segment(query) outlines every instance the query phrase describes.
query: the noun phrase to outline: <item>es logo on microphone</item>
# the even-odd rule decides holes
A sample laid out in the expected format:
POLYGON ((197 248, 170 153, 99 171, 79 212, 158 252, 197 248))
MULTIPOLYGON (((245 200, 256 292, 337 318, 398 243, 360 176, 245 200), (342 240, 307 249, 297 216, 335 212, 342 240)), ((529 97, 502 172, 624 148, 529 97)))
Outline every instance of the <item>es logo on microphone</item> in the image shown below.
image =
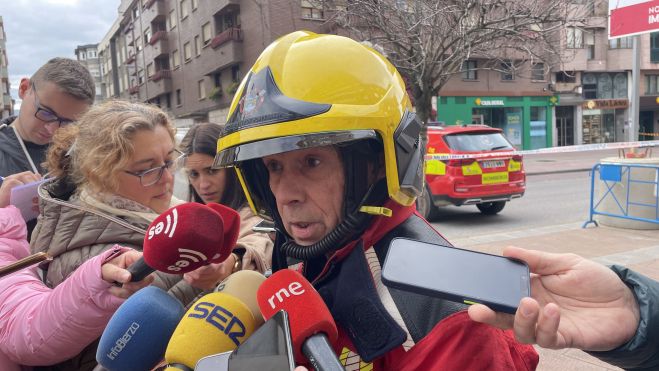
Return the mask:
POLYGON ((193 312, 188 315, 188 317, 204 319, 209 323, 224 333, 238 346, 240 345, 246 333, 246 328, 242 321, 229 310, 221 306, 208 302, 200 302, 193 308, 193 312))
POLYGON ((183 268, 188 267, 192 262, 196 263, 208 261, 208 257, 201 252, 189 249, 179 248, 179 260, 175 263, 167 268, 168 271, 173 272, 179 272, 183 268))
POLYGON ((172 211, 172 215, 166 215, 166 225, 162 220, 155 225, 150 228, 148 232, 148 239, 151 240, 155 236, 163 233, 170 238, 172 237, 176 229, 177 224, 178 220, 178 213, 175 207, 172 211))
POLYGON ((277 291, 267 300, 273 310, 276 308, 276 304, 281 304, 284 300, 292 295, 298 296, 303 294, 305 291, 301 283, 296 281, 289 283, 288 287, 284 287, 277 291), (275 304, 275 298, 278 301, 275 304))

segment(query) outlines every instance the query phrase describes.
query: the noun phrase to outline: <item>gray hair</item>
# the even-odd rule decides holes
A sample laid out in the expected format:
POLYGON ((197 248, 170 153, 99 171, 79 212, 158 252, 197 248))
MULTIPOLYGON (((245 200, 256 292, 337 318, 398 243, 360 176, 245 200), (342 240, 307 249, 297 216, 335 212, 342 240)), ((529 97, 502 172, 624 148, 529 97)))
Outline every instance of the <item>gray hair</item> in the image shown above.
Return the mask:
POLYGON ((95 89, 94 80, 86 67, 79 62, 68 58, 53 58, 37 70, 31 78, 31 81, 37 84, 44 82, 49 82, 53 83, 57 86, 65 93, 77 99, 85 101, 89 104, 93 104, 95 96, 95 89))

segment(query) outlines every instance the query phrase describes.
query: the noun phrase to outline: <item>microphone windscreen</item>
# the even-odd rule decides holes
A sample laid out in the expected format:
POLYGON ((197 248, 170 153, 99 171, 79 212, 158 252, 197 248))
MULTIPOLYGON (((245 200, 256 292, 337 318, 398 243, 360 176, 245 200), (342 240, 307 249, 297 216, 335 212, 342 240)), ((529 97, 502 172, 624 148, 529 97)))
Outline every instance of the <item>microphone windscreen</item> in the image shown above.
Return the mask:
MULTIPOLYGON (((221 204, 215 203, 209 203, 205 205, 217 212, 222 217, 224 224, 224 241, 223 246, 229 246, 233 249, 238 239, 240 230, 240 225, 241 221, 238 212, 231 208, 221 204)), ((212 263, 218 263, 223 261, 224 259, 220 260, 216 259, 212 263)))
POLYGON ((247 306, 255 317, 256 327, 260 327, 264 322, 264 320, 259 307, 256 294, 259 287, 265 280, 265 276, 258 272, 250 270, 240 270, 230 275, 226 278, 216 287, 215 291, 231 295, 247 305, 247 306))
MULTIPOLYGON (((189 272, 212 262, 222 262, 229 256, 235 244, 228 245, 224 243, 226 230, 222 215, 212 208, 198 203, 191 202, 175 206, 158 216, 148 227, 143 246, 143 256, 146 263, 155 270, 172 274, 181 274, 189 272)), ((234 218, 238 213, 232 210, 236 215, 225 212, 231 223, 235 224, 234 218)), ((237 232, 228 231, 232 234, 237 232)))
POLYGON ((177 370, 176 364, 184 365, 193 370, 197 362, 202 357, 233 350, 252 334, 256 327, 254 317, 247 306, 239 300, 227 294, 219 293, 212 293, 206 295, 197 301, 185 314, 171 337, 165 353, 165 359, 169 366, 168 370, 177 370))
POLYGON ((176 299, 157 287, 149 286, 136 292, 122 304, 112 316, 100 339, 96 355, 96 359, 100 365, 111 371, 117 370, 138 371, 150 370, 161 360, 164 354, 169 340, 185 311, 181 303, 176 299))
POLYGON ((257 299, 263 316, 267 320, 280 310, 284 310, 289 314, 291 334, 294 346, 294 353, 296 360, 300 363, 306 363, 306 359, 302 354, 302 346, 305 340, 319 332, 325 333, 331 343, 336 342, 338 335, 337 328, 329 310, 320 295, 310 283, 298 272, 288 269, 283 269, 275 273, 263 282, 257 292, 257 299))

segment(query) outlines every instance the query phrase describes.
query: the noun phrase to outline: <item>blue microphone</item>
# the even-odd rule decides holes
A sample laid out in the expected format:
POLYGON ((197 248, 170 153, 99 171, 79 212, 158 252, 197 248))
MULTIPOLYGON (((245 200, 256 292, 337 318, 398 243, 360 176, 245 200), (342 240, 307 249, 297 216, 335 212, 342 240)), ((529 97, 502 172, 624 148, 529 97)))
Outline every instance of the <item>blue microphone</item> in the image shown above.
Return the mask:
POLYGON ((179 301, 162 290, 153 286, 148 286, 136 292, 120 306, 111 318, 101 337, 97 350, 96 359, 99 364, 109 370, 136 371, 150 370, 162 360, 170 338, 184 314, 185 310, 179 301))

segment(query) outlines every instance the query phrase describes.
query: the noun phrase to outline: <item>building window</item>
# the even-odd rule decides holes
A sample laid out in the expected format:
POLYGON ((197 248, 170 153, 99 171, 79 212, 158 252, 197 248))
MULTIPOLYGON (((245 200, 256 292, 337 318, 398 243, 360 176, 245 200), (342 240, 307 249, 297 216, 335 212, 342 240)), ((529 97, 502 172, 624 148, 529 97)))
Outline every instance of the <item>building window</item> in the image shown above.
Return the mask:
POLYGON ((240 75, 240 70, 239 65, 234 65, 231 70, 232 74, 232 81, 234 82, 238 82, 241 80, 240 75))
POLYGON ((146 28, 146 30, 144 32, 144 45, 148 44, 152 36, 150 28, 146 28))
POLYGON ((135 41, 135 45, 136 49, 138 52, 142 50, 143 46, 142 42, 142 38, 138 37, 135 41))
POLYGON ((307 19, 324 19, 324 13, 321 5, 318 4, 312 0, 301 0, 302 18, 307 19))
POLYGON ((202 31, 203 45, 205 46, 210 43, 212 36, 211 27, 210 22, 208 22, 203 25, 202 26, 202 31))
POLYGON ((583 47, 583 32, 581 29, 574 27, 566 27, 567 44, 567 48, 578 49, 583 47))
POLYGON ((190 60, 192 56, 192 53, 191 46, 190 42, 186 42, 184 45, 184 59, 186 62, 190 60))
POLYGON ((596 58, 595 51, 595 36, 593 32, 583 32, 582 35, 587 51, 587 60, 593 60, 596 58))
POLYGON ((612 49, 629 49, 633 47, 633 37, 629 36, 625 37, 623 37, 609 40, 609 48, 612 49))
POLYGON ((545 70, 544 63, 534 63, 532 67, 531 76, 531 80, 534 81, 545 81, 545 70))
POLYGON ((181 0, 180 3, 181 16, 181 20, 185 19, 189 14, 189 7, 188 0, 181 0))
POLYGON ((205 87, 204 80, 199 80, 198 83, 198 92, 199 100, 205 99, 206 97, 206 92, 205 87))
POLYGON ((198 56, 201 54, 201 44, 199 35, 197 35, 194 37, 195 49, 195 55, 198 56))
POLYGON ((139 70, 138 73, 138 84, 140 85, 144 83, 144 72, 143 70, 139 70))
POLYGON ((150 77, 154 75, 154 67, 153 63, 149 63, 147 66, 147 77, 150 77))
POLYGON ((559 83, 575 83, 576 81, 576 72, 574 71, 560 71, 556 73, 556 82, 559 83))
POLYGON ((178 49, 172 52, 172 64, 174 68, 175 68, 179 67, 180 63, 180 57, 178 49))
POLYGON ((659 94, 659 75, 646 75, 646 90, 645 94, 648 95, 654 95, 659 94))
POLYGON ((197 9, 198 5, 198 0, 191 0, 191 6, 193 11, 197 9))
POLYGON ((182 105, 181 94, 181 89, 177 89, 176 92, 176 104, 177 106, 181 106, 182 105))
POLYGON ((477 61, 473 60, 467 60, 463 62, 462 67, 462 79, 465 80, 476 80, 478 79, 477 68, 477 61))
POLYGON ((651 50, 651 62, 654 63, 659 63, 659 32, 654 32, 650 34, 651 50))
POLYGON ((503 62, 500 64, 501 74, 501 80, 504 81, 513 81, 514 79, 514 72, 512 66, 512 62, 510 61, 506 61, 508 62, 503 62))
POLYGON ((597 99, 597 75, 590 73, 584 73, 582 79, 583 95, 584 99, 597 99))
POLYGON ((177 23, 177 19, 175 9, 171 11, 170 10, 168 19, 169 23, 169 28, 170 30, 176 27, 177 23))
POLYGON ((140 8, 141 7, 137 6, 133 8, 132 11, 133 18, 134 20, 138 18, 140 14, 140 8))

